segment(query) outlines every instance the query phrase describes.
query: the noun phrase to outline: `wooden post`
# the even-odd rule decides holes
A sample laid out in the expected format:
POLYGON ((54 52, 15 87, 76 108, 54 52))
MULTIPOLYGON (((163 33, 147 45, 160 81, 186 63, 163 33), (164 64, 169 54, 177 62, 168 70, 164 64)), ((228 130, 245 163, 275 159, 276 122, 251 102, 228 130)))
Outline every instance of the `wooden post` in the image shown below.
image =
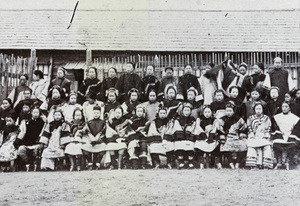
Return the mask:
POLYGON ((30 72, 29 75, 29 82, 32 82, 33 71, 36 69, 35 63, 36 55, 36 49, 31 49, 30 54, 30 60, 28 60, 28 71, 30 72))
MULTIPOLYGON (((86 64, 87 70, 91 65, 92 67, 92 50, 88 49, 86 51, 86 64)), ((84 71, 84 79, 85 79, 87 75, 87 71, 88 70, 84 71)))

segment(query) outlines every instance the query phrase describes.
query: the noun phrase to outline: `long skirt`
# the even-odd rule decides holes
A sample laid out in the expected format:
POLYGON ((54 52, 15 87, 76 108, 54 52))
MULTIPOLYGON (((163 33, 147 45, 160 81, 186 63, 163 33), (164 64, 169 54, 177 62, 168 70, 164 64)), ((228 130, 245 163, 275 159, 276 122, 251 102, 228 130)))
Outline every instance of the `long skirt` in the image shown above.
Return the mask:
POLYGON ((86 144, 82 144, 81 149, 88 152, 97 153, 101 152, 106 150, 106 145, 105 143, 97 144, 93 145, 89 143, 84 143, 86 144))
POLYGON ((150 143, 148 147, 149 149, 149 153, 152 154, 160 154, 165 155, 166 153, 165 149, 162 143, 163 142, 152 142, 154 143, 150 143))
POLYGON ((196 149, 200 149, 198 150, 205 152, 209 152, 207 153, 214 151, 215 149, 219 144, 219 142, 218 141, 214 141, 210 143, 207 142, 207 140, 196 140, 194 147, 196 149))
POLYGON ((261 165, 268 168, 273 168, 273 163, 272 150, 270 145, 264 145, 266 146, 258 147, 248 147, 247 155, 246 160, 246 166, 250 167, 254 167, 258 165, 261 165))
POLYGON ((181 140, 179 141, 175 141, 174 145, 175 151, 179 150, 188 151, 193 151, 194 149, 194 143, 193 141, 185 140, 181 140))
POLYGON ((122 142, 119 143, 115 142, 111 142, 107 144, 105 150, 108 151, 117 151, 122 149, 126 149, 127 148, 126 143, 122 142))
POLYGON ((64 157, 64 150, 60 148, 60 136, 56 134, 58 133, 53 133, 53 134, 50 138, 48 146, 43 152, 42 155, 41 165, 41 169, 45 169, 48 168, 54 170, 55 164, 55 159, 57 158, 64 157))
POLYGON ((68 144, 65 149, 65 154, 74 155, 82 155, 82 144, 80 143, 74 143, 72 142, 68 144))
POLYGON ((0 151, 0 161, 3 162, 8 162, 16 159, 17 157, 17 151, 14 146, 13 143, 14 142, 9 141, 7 142, 6 142, 1 146, 0 151))
POLYGON ((247 151, 247 146, 246 139, 240 139, 235 135, 229 135, 231 134, 227 135, 227 136, 225 144, 222 144, 220 148, 220 151, 223 152, 243 152, 247 151))

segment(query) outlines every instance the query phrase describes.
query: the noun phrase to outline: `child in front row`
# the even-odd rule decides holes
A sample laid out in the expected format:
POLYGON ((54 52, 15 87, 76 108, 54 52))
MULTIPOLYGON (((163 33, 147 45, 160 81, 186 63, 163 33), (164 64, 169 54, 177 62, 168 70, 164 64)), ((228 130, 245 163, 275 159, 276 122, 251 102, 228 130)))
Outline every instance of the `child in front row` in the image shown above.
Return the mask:
MULTIPOLYGON (((70 163, 70 171, 73 171, 75 167, 75 163, 76 161, 77 171, 80 171, 81 167, 82 151, 81 146, 82 148, 82 140, 75 135, 78 130, 82 130, 85 124, 83 114, 81 109, 76 107, 73 113, 73 119, 70 123, 70 143, 66 146, 65 150, 65 154, 69 157, 70 163)), ((71 98, 72 94, 70 94, 71 98)))
POLYGON ((197 137, 194 148, 195 148, 195 159, 199 160, 200 165, 200 169, 204 169, 204 155, 206 152, 206 162, 209 167, 209 154, 211 154, 212 160, 216 160, 214 162, 219 170, 220 169, 222 168, 221 161, 221 157, 219 144, 219 140, 216 134, 217 126, 217 121, 216 123, 214 116, 213 118, 212 112, 210 106, 206 105, 204 105, 203 109, 203 113, 200 117, 200 125, 198 119, 197 120, 196 131, 197 129, 197 137))
POLYGON ((224 116, 225 116, 225 109, 226 103, 224 99, 224 94, 222 90, 216 90, 214 93, 214 102, 212 102, 210 106, 214 117, 218 119, 224 116))
POLYGON ((193 162, 194 154, 195 132, 196 120, 193 116, 192 118, 191 114, 193 106, 189 103, 184 103, 182 107, 182 111, 180 111, 180 116, 179 116, 174 120, 173 133, 174 140, 175 152, 179 166, 179 169, 183 169, 185 166, 185 162, 187 159, 188 163, 187 167, 191 169, 194 168, 193 162))
POLYGON ((44 148, 42 155, 41 164, 41 169, 48 170, 48 169, 53 170, 56 168, 61 168, 63 163, 64 157, 64 149, 67 143, 69 143, 70 139, 69 134, 70 136, 70 128, 69 126, 64 120, 63 112, 58 109, 54 111, 53 115, 54 120, 46 125, 45 129, 44 130, 40 139, 40 143, 42 143, 44 148))
MULTIPOLYGON (((118 107, 114 109, 114 117, 111 121, 110 119, 109 125, 106 132, 106 136, 108 143, 106 149, 108 151, 110 151, 111 161, 110 169, 116 168, 116 164, 119 171, 122 167, 123 159, 123 157, 127 148, 127 143, 130 136, 136 134, 133 130, 130 125, 130 121, 127 119, 123 117, 123 109, 120 107, 118 107), (118 158, 118 162, 116 162, 116 158, 118 158)), ((128 147, 128 152, 130 157, 134 156, 134 148, 139 146, 137 141, 136 143, 136 140, 133 144, 129 144, 128 147)))
POLYGON ((5 118, 5 126, 2 128, 0 128, 0 139, 2 140, 0 143, 0 163, 2 172, 12 170, 10 171, 14 171, 14 162, 17 157, 17 151, 15 147, 14 148, 14 143, 19 133, 19 127, 15 125, 16 117, 17 116, 13 113, 8 113, 5 118))
POLYGON ((147 141, 149 145, 149 150, 151 157, 152 161, 152 165, 154 169, 158 169, 161 165, 159 155, 165 155, 165 148, 164 148, 162 143, 164 135, 167 129, 168 120, 167 117, 167 111, 164 107, 159 107, 158 109, 156 118, 148 124, 145 130, 147 133, 147 141))
POLYGON ((76 139, 82 139, 82 146, 81 148, 83 151, 84 156, 88 163, 88 169, 92 171, 94 164, 96 167, 96 169, 100 169, 100 163, 105 153, 106 145, 105 133, 106 131, 106 122, 100 118, 101 114, 101 107, 97 105, 95 105, 93 109, 94 114, 94 118, 86 123, 82 130, 78 130, 78 131, 75 136, 76 139))
POLYGON ((220 150, 220 151, 224 153, 228 160, 229 164, 229 166, 233 169, 238 169, 240 166, 247 150, 247 146, 246 142, 247 136, 247 125, 245 121, 241 117, 236 114, 236 106, 233 102, 229 101, 226 105, 226 116, 221 119, 220 128, 219 127, 221 145, 220 150), (232 156, 235 152, 237 157, 236 162, 234 166, 234 161, 232 156))
MULTIPOLYGON (((138 139, 139 141, 139 147, 136 147, 134 153, 135 154, 134 157, 135 159, 139 159, 140 161, 141 168, 144 169, 146 168, 147 158, 147 140, 145 136, 146 135, 145 132, 144 132, 147 121, 146 117, 145 119, 145 115, 144 108, 140 105, 138 105, 135 110, 135 113, 131 119, 131 125, 132 129, 136 132, 136 134, 133 139, 138 139)), ((136 165, 134 163, 133 165, 134 169, 136 169, 136 165)))

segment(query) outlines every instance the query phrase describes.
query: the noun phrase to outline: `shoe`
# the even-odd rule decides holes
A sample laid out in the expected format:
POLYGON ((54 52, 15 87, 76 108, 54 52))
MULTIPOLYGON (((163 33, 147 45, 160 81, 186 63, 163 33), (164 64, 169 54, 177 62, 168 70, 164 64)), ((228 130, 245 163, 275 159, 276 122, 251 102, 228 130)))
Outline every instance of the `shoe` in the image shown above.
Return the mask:
POLYGON ((155 164, 155 165, 154 169, 157 170, 155 169, 159 169, 160 165, 159 164, 155 164))
POLYGON ((235 169, 239 169, 240 167, 240 163, 236 163, 235 165, 235 169))
POLYGON ((200 164, 200 168, 201 170, 204 169, 204 164, 200 164))
POLYGON ((81 168, 80 166, 77 166, 77 170, 78 172, 82 169, 81 168))
POLYGON ((195 166, 191 163, 189 163, 188 166, 189 169, 193 169, 194 167, 195 166))
POLYGON ((274 170, 276 170, 280 169, 282 165, 279 163, 275 166, 274 170))
POLYGON ((168 169, 172 169, 172 166, 169 162, 167 165, 168 169))
POLYGON ((289 170, 289 163, 287 163, 285 164, 286 170, 289 170))
POLYGON ((70 166, 70 170, 68 171, 72 172, 74 170, 74 166, 70 166))
POLYGON ((30 168, 30 164, 26 164, 26 172, 29 172, 30 168))
POLYGON ((111 165, 109 166, 109 170, 111 170, 115 168, 113 167, 115 166, 111 165))
POLYGON ((235 169, 234 165, 235 164, 231 163, 229 165, 231 169, 235 169))
POLYGON ((221 163, 217 163, 217 165, 216 163, 217 169, 222 169, 222 164, 221 163))
POLYGON ((99 170, 100 168, 100 163, 96 163, 96 169, 99 170))
POLYGON ((93 168, 93 163, 88 163, 88 170, 92 170, 93 168))
POLYGON ((185 165, 183 164, 185 163, 180 163, 179 166, 178 170, 179 169, 183 169, 185 165))

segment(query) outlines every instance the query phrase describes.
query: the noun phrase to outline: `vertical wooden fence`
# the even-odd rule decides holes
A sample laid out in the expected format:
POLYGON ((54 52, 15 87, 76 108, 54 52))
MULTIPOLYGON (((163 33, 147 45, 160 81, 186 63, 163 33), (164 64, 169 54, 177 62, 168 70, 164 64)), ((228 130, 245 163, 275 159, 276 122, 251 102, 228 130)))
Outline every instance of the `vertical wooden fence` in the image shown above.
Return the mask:
POLYGON ((138 54, 134 55, 106 56, 107 57, 100 56, 93 59, 93 65, 100 70, 98 71, 100 81, 107 76, 107 72, 110 67, 115 67, 118 71, 118 75, 121 75, 124 71, 125 66, 127 62, 136 62, 136 72, 143 77, 146 66, 150 64, 154 64, 156 68, 156 76, 161 78, 164 74, 164 68, 171 65, 175 71, 175 75, 179 76, 183 74, 183 68, 185 64, 191 64, 195 67, 194 73, 198 76, 200 76, 199 68, 206 65, 211 62, 215 64, 220 64, 224 59, 229 58, 237 65, 243 62, 249 65, 248 73, 251 74, 253 65, 258 62, 262 62, 266 68, 272 67, 274 57, 281 57, 284 63, 284 67, 290 71, 295 82, 297 83, 298 75, 298 70, 300 66, 300 59, 299 52, 203 52, 199 53, 170 54, 152 54, 142 55, 138 54))
POLYGON ((9 56, 5 54, 0 54, 0 90, 1 94, 0 97, 0 101, 2 104, 2 100, 7 97, 13 88, 19 85, 19 77, 23 74, 27 74, 29 78, 28 84, 30 84, 32 80, 32 74, 36 67, 37 62, 37 58, 32 58, 14 57, 14 55, 9 56))

